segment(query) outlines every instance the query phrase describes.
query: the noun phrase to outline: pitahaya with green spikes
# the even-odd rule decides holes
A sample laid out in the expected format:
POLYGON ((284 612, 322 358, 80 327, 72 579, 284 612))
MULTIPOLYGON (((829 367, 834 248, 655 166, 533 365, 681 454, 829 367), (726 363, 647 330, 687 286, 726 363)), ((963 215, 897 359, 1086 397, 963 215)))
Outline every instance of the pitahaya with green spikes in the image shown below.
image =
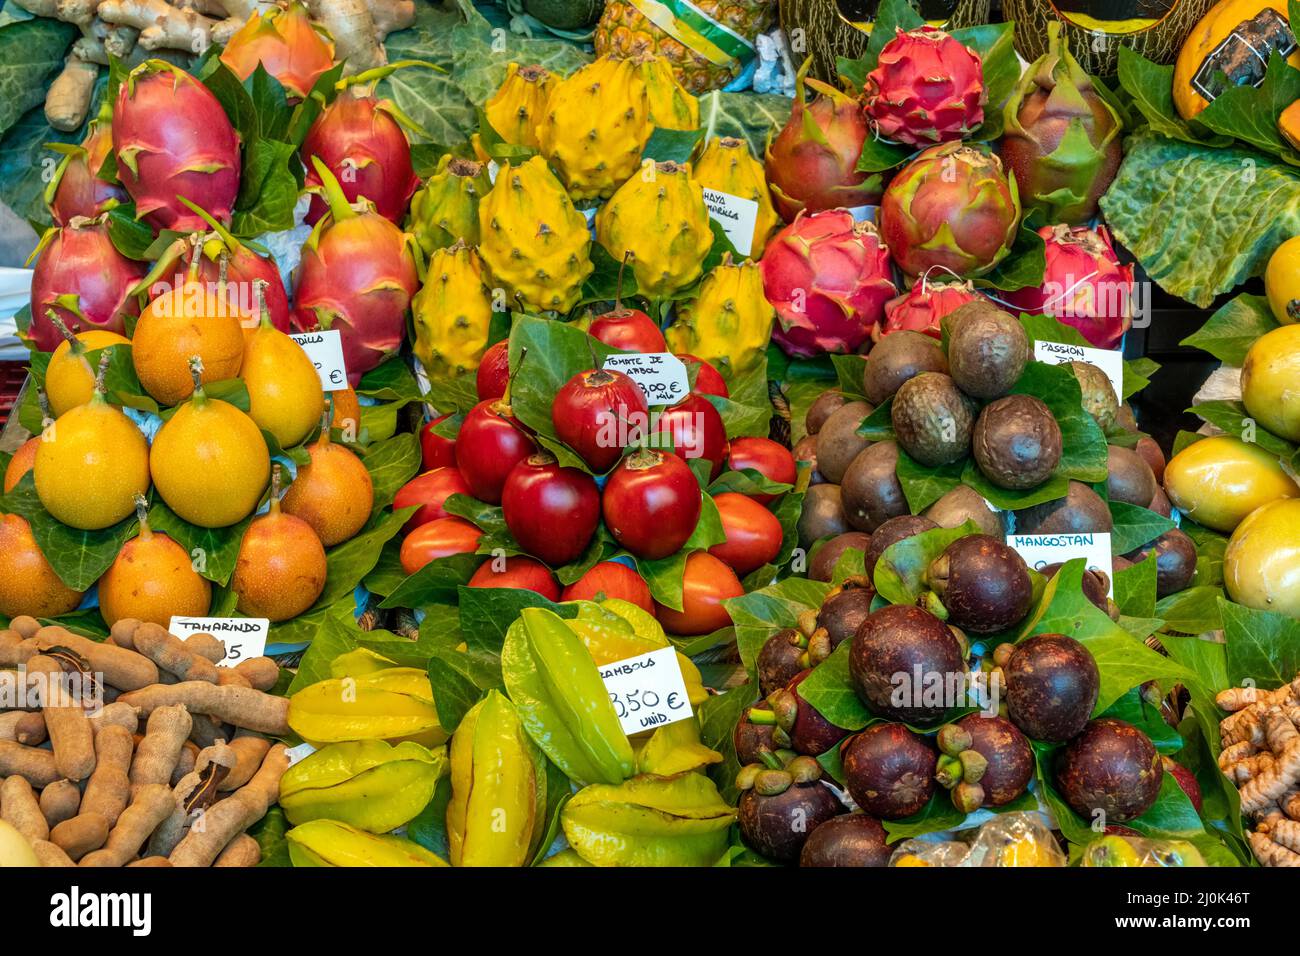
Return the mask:
POLYGON ((192 75, 165 61, 153 59, 136 66, 120 85, 112 114, 113 142, 119 180, 135 203, 137 215, 156 229, 190 232, 206 228, 203 219, 179 202, 178 196, 184 196, 210 212, 219 221, 229 223, 239 188, 241 167, 239 137, 214 94, 192 75))
POLYGON ((139 301, 129 294, 145 273, 145 264, 125 257, 114 246, 103 218, 93 220, 74 216, 65 226, 48 230, 35 251, 31 290, 31 324, 26 334, 34 346, 43 351, 53 351, 64 338, 46 314, 52 308, 66 326, 74 332, 103 329, 124 335, 126 316, 139 315, 139 301))
POLYGON ((485 164, 444 154, 435 171, 412 199, 408 228, 415 236, 426 256, 439 249, 450 247, 460 239, 470 246, 477 246, 480 238, 478 204, 492 187, 485 164))
POLYGON ((403 339, 408 308, 419 286, 415 241, 366 202, 350 205, 335 178, 318 158, 313 162, 329 201, 329 213, 318 221, 303 248, 302 260, 295 277, 293 325, 296 330, 339 329, 350 382, 355 387, 363 374, 397 352, 403 339))

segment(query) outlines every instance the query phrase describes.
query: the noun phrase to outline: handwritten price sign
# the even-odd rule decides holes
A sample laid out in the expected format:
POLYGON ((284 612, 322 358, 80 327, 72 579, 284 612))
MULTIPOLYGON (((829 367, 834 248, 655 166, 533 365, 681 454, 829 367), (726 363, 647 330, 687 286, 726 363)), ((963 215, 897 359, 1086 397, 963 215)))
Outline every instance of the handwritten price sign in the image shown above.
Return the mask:
POLYGON ((600 673, 624 732, 630 735, 685 719, 693 713, 674 648, 667 647, 601 667, 600 673))
POLYGON ((323 390, 328 392, 346 389, 348 385, 348 379, 340 332, 336 330, 321 330, 307 333, 295 333, 291 336, 304 350, 315 366, 320 376, 323 390))
POLYGON ((646 396, 648 405, 672 405, 684 400, 690 391, 688 372, 683 362, 671 353, 637 353, 612 355, 607 357, 603 367, 607 370, 615 370, 627 375, 635 381, 646 396))
POLYGON ((174 616, 170 619, 169 632, 183 639, 194 633, 208 633, 225 642, 227 654, 220 666, 234 666, 249 658, 262 656, 265 652, 269 629, 269 619, 259 618, 184 617, 174 616))

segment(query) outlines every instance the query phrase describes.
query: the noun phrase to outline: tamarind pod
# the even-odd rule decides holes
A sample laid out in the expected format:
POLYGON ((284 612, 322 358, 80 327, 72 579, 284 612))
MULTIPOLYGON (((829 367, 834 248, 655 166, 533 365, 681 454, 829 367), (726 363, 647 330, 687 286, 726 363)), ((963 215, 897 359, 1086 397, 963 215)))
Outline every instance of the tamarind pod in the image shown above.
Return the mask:
POLYGON ((129 768, 129 782, 133 788, 154 784, 169 784, 187 738, 191 731, 192 717, 182 705, 165 705, 156 709, 149 715, 144 736, 141 740, 129 768))
POLYGON ((210 715, 197 713, 192 714, 193 725, 190 734, 190 740, 201 748, 206 748, 220 743, 225 744, 228 739, 228 735, 222 722, 210 715))
POLYGON ((256 866, 261 860, 261 849, 256 839, 245 833, 241 833, 232 839, 218 856, 212 866, 220 868, 244 868, 256 866))
POLYGON ((15 741, 26 746, 38 746, 46 740, 46 730, 43 715, 39 712, 14 711, 0 714, 0 740, 15 741))
POLYGON ((108 836, 103 847, 83 857, 80 862, 80 866, 95 867, 121 867, 134 857, 148 838, 172 813, 176 805, 171 789, 163 784, 147 784, 137 790, 129 806, 124 810, 108 836))
POLYGON ((232 668, 226 667, 218 668, 218 676, 217 683, 222 686, 238 686, 251 688, 251 683, 242 675, 232 668))
POLYGON ((200 749, 192 741, 186 740, 181 749, 176 765, 169 782, 174 788, 182 778, 194 770, 200 749))
POLYGON ((328 743, 371 739, 398 741, 408 739, 430 747, 444 743, 449 735, 441 727, 427 673, 419 668, 393 667, 364 674, 320 681, 297 692, 289 701, 288 723, 303 739, 318 747, 328 743))
POLYGON ((57 780, 42 789, 39 800, 39 807, 48 825, 53 827, 76 816, 80 807, 82 796, 80 788, 69 780, 57 780))
POLYGON ((84 658, 92 672, 102 674, 104 682, 120 690, 129 691, 155 683, 158 679, 158 669, 152 662, 140 653, 113 645, 88 639, 57 626, 49 626, 41 628, 29 642, 41 654, 58 647, 67 648, 84 658))
POLYGON ((134 632, 133 639, 135 650, 156 665, 158 669, 173 674, 182 681, 198 680, 216 684, 218 678, 216 664, 196 653, 177 637, 158 624, 147 622, 139 626, 134 632))
POLYGON ((16 666, 24 661, 19 660, 19 650, 24 640, 23 636, 13 629, 6 629, 0 632, 0 666, 7 667, 16 666))
POLYGON ((262 656, 247 659, 236 666, 233 670, 246 680, 255 689, 262 691, 269 691, 274 688, 280 677, 280 667, 271 657, 262 656))
POLYGON ((200 681, 188 681, 172 685, 159 684, 122 694, 121 701, 137 707, 146 713, 169 704, 181 704, 192 713, 207 714, 235 726, 275 736, 284 736, 288 731, 289 700, 272 696, 256 690, 233 686, 220 686, 200 681))
POLYGON ((32 841, 32 847, 41 868, 74 867, 77 865, 62 848, 47 840, 32 841))
POLYGON ((109 636, 106 642, 127 650, 134 650, 134 633, 142 622, 134 618, 121 618, 111 626, 109 636))
POLYGON ((278 794, 280 779, 288 766, 287 751, 283 744, 276 744, 269 751, 261 766, 247 785, 214 805, 202 814, 203 826, 192 826, 169 856, 173 866, 210 867, 221 851, 235 836, 262 818, 278 794))
POLYGON ((165 856, 148 856, 126 864, 126 867, 165 867, 170 868, 172 864, 165 856))
POLYGON ((0 785, 0 819, 10 824, 31 843, 47 840, 49 836, 49 826, 42 812, 36 795, 31 785, 24 777, 15 775, 6 778, 0 785))
POLYGON ((41 626, 39 622, 33 617, 26 615, 19 615, 10 621, 10 629, 19 633, 22 638, 26 639, 32 637, 40 630, 41 626))
POLYGON ((80 813, 79 815, 52 828, 49 839, 61 848, 72 860, 79 860, 88 853, 101 847, 107 839, 110 828, 109 822, 96 813, 80 813))
POLYGON ((61 778, 52 751, 25 746, 14 741, 0 740, 0 777, 6 777, 15 775, 22 776, 35 788, 43 788, 61 778))
POLYGON ((53 658, 37 654, 27 661, 27 675, 43 674, 45 679, 45 703, 43 714, 56 765, 61 776, 76 782, 88 778, 95 767, 93 727, 85 712, 65 687, 63 670, 53 658))
POLYGON ((445 813, 452 866, 497 866, 520 867, 529 861, 540 815, 545 813, 544 759, 525 731, 511 702, 494 689, 467 712, 453 735, 449 746, 452 793, 445 813))
POLYGON ((96 729, 110 724, 122 727, 129 731, 133 735, 138 731, 139 721, 135 708, 120 701, 115 701, 106 705, 98 711, 88 715, 96 729))
POLYGON ((219 664, 225 659, 227 652, 225 642, 206 632, 193 633, 184 639, 184 645, 191 652, 205 658, 214 664, 219 664))
POLYGON ((110 724, 99 729, 95 736, 96 766, 87 783, 80 805, 79 814, 93 813, 101 817, 112 827, 129 802, 131 786, 128 774, 132 764, 133 736, 126 728, 110 724))
POLYGON ((219 786, 220 791, 234 791, 245 785, 252 777, 260 766, 271 746, 271 741, 266 738, 241 731, 228 743, 229 750, 236 756, 236 762, 219 786))

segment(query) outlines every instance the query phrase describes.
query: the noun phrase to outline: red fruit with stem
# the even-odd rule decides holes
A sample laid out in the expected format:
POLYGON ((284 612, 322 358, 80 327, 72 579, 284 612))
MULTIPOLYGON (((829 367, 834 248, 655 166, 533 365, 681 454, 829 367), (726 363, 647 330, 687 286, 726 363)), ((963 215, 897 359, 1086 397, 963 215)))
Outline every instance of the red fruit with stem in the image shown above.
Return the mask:
POLYGON ((451 516, 429 522, 418 527, 404 538, 399 553, 399 561, 406 575, 413 574, 432 561, 456 554, 475 552, 483 532, 471 523, 459 517, 451 516))
POLYGON ((125 316, 139 314, 139 303, 130 293, 146 272, 144 264, 123 256, 112 243, 106 224, 101 220, 75 218, 65 227, 48 230, 33 254, 36 258, 31 281, 31 323, 27 335, 34 345, 42 351, 52 351, 65 340, 46 315, 53 308, 67 327, 75 332, 99 329, 125 334, 125 316))
POLYGON ((552 403, 552 421, 557 437, 575 451, 593 473, 603 474, 617 463, 625 447, 636 442, 644 433, 648 418, 648 407, 643 391, 630 377, 616 370, 591 369, 576 374, 558 391, 552 403))
POLYGON ((593 318, 588 331, 593 337, 612 348, 630 352, 654 353, 667 351, 666 341, 656 322, 646 313, 641 310, 624 306, 621 300, 622 284, 627 261, 626 255, 620 265, 614 309, 593 318))
POLYGON ((780 521, 767 508, 741 493, 726 492, 715 496, 714 501, 718 509, 726 539, 723 543, 710 547, 707 552, 727 564, 737 575, 743 576, 774 560, 781 551, 783 532, 780 521))
POLYGON ((280 82, 289 94, 290 101, 306 99, 319 77, 330 70, 334 63, 334 44, 327 34, 313 24, 305 5, 297 0, 271 9, 265 12, 254 10, 240 29, 231 36, 220 56, 221 61, 242 80, 247 80, 259 66, 280 82))
POLYGON ((457 465, 475 498, 490 504, 500 504, 505 481, 516 465, 537 451, 537 445, 514 415, 508 403, 499 399, 480 402, 471 409, 461 426, 456 443, 457 465))
POLYGON ((596 564, 575 582, 563 590, 562 601, 620 599, 636 605, 649 613, 654 613, 654 604, 648 585, 635 569, 616 561, 603 561, 596 564))
POLYGON ((886 304, 884 321, 872 337, 878 341, 881 336, 903 330, 920 332, 937 339, 941 338, 941 320, 961 305, 982 298, 969 282, 932 281, 922 275, 909 290, 886 304))
POLYGON ((700 487, 686 461, 674 454, 647 449, 636 452, 619 463, 606 482, 602 502, 602 512, 606 525, 618 543, 638 558, 648 559, 666 557, 679 551, 695 530, 702 508, 700 487))
POLYGON ((458 469, 451 467, 440 467, 426 472, 411 479, 396 492, 392 504, 393 510, 398 511, 411 506, 418 506, 418 510, 412 514, 402 529, 408 533, 423 524, 450 516, 444 507, 446 499, 454 494, 470 495, 471 491, 458 469))
MULTIPOLYGON (((306 184, 309 189, 325 187, 314 160, 320 159, 341 185, 349 203, 364 197, 373 203, 378 213, 394 223, 404 218, 411 198, 420 182, 412 167, 410 144, 388 103, 350 87, 343 90, 335 101, 322 112, 310 129, 301 147, 301 155, 307 170, 306 184)), ((315 224, 326 212, 327 200, 314 194, 306 221, 315 224)))
POLYGON ((671 441, 676 454, 686 459, 703 458, 710 462, 710 480, 720 474, 726 454, 727 442, 725 427, 720 414, 708 399, 693 393, 681 402, 663 411, 658 418, 657 431, 671 441))
POLYGON ((600 493, 592 476, 577 468, 560 466, 553 455, 543 451, 530 456, 516 465, 506 479, 501 498, 504 520, 514 538, 523 549, 554 567, 568 564, 581 556, 588 546, 600 520, 600 493))
POLYGON ((914 146, 926 146, 946 141, 962 139, 982 124, 987 96, 983 78, 983 64, 978 54, 947 33, 932 26, 924 25, 910 32, 899 29, 880 51, 877 67, 867 76, 868 110, 882 138, 914 146))
POLYGON ((468 582, 468 587, 483 588, 510 588, 534 591, 552 602, 560 601, 560 587, 549 569, 539 561, 524 555, 515 555, 502 558, 490 558, 478 567, 468 582))
POLYGON ((101 117, 92 122, 89 133, 79 146, 68 146, 46 189, 45 198, 56 224, 67 225, 76 217, 94 218, 126 200, 126 193, 119 184, 107 182, 98 177, 112 149, 111 111, 106 111, 101 117))
POLYGON ((447 414, 434 418, 423 426, 420 432, 421 455, 423 468, 427 471, 436 468, 456 466, 456 440, 436 434, 434 429, 451 416, 447 414))
POLYGON ((479 401, 498 398, 505 395, 509 380, 509 340, 502 340, 489 347, 481 358, 476 375, 476 391, 479 401))
POLYGON ((692 368, 696 369, 694 383, 692 391, 698 394, 707 395, 713 395, 723 398, 729 398, 729 389, 725 380, 719 371, 710 363, 693 355, 686 353, 678 353, 677 357, 687 366, 688 374, 692 368))
POLYGON ((166 61, 152 59, 135 68, 120 85, 111 118, 118 178, 135 203, 137 215, 155 228, 189 232, 204 229, 204 220, 180 203, 181 195, 209 211, 216 219, 229 223, 240 184, 241 163, 239 138, 216 96, 196 78, 166 61))
POLYGON ((339 329, 350 383, 355 387, 363 374, 397 352, 404 337, 408 307, 419 285, 412 238, 372 209, 362 205, 361 212, 349 205, 332 174, 317 161, 317 175, 323 180, 330 199, 330 215, 318 221, 304 247, 296 279, 293 324, 297 330, 339 329))
MULTIPOLYGON (((742 437, 731 440, 728 450, 727 463, 729 468, 738 471, 752 468, 770 481, 793 486, 797 478, 797 466, 791 450, 768 438, 756 437, 742 437)), ((749 498, 761 505, 768 504, 780 495, 757 492, 748 494, 749 498)))
POLYGON ((687 559, 683 576, 683 608, 678 610, 656 602, 656 615, 668 633, 685 636, 708 634, 730 625, 731 621, 722 601, 744 595, 744 587, 730 567, 707 552, 694 552, 687 559))

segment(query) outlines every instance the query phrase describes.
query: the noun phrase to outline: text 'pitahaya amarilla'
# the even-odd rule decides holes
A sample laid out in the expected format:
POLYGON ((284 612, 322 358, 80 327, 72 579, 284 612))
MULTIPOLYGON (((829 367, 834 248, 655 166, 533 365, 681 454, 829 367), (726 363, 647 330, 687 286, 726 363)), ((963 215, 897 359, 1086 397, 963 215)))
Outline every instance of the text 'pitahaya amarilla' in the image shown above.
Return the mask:
POLYGON ((538 133, 539 148, 575 200, 608 198, 636 171, 645 145, 652 131, 646 86, 636 65, 631 61, 601 57, 553 86, 538 133))
POLYGON ((431 377, 454 377, 476 368, 486 348, 492 314, 492 296, 483 279, 481 260, 477 253, 462 240, 448 248, 438 249, 431 256, 423 285, 412 304, 416 338, 414 348, 416 357, 431 377))
POLYGON ((942 30, 926 25, 911 31, 898 30, 880 51, 877 67, 868 75, 866 86, 867 110, 884 139, 915 146, 925 146, 963 138, 982 124, 987 96, 983 80, 983 66, 979 55, 942 30))
POLYGON ((228 224, 239 188, 241 164, 238 136, 217 98, 201 82, 178 67, 157 59, 146 61, 132 71, 120 85, 112 116, 113 137, 118 177, 135 204, 138 216, 155 228, 186 232, 204 229, 204 220, 180 203, 177 196, 184 196, 228 224))
POLYGON ((1093 229, 1061 225, 1041 227, 1037 233, 1044 239, 1046 266, 1043 284, 1037 288, 1028 288, 1005 294, 1009 302, 1027 313, 1049 315, 1077 329, 1093 345, 1100 348, 1116 348, 1132 323, 1135 289, 1133 264, 1120 264, 1105 226, 1093 229))
POLYGON ((628 262, 636 279, 639 294, 653 298, 666 298, 692 284, 701 274, 705 257, 714 242, 701 186, 693 179, 689 165, 670 162, 652 164, 647 162, 638 174, 627 180, 596 215, 596 239, 615 260, 628 262))
POLYGON ((492 188, 485 164, 444 154, 435 172, 412 198, 408 228, 415 236, 425 254, 430 256, 435 250, 448 247, 461 239, 473 247, 479 243, 478 205, 481 199, 492 188))
POLYGON ((677 305, 677 321, 665 332, 669 348, 676 353, 687 353, 717 366, 728 366, 735 372, 744 372, 753 368, 766 353, 775 313, 764 293, 762 278, 757 263, 748 260, 736 265, 728 254, 723 256, 723 261, 704 277, 695 296, 677 305))
POLYGON ((934 281, 922 275, 913 285, 911 289, 886 304, 884 319, 875 338, 894 332, 906 330, 920 332, 938 339, 942 337, 941 320, 960 306, 981 298, 971 283, 962 281, 934 281))
POLYGON ((790 118, 783 129, 768 145, 765 158, 766 175, 777 210, 788 223, 802 210, 813 212, 840 207, 853 208, 874 204, 879 200, 882 184, 881 176, 858 171, 857 166, 864 143, 871 134, 868 118, 858 100, 820 81, 806 79, 805 74, 811 63, 810 58, 797 75, 795 100, 790 118), (810 87, 818 94, 811 102, 806 101, 806 90, 810 87))
POLYGON ((1014 174, 1025 207, 1042 209, 1050 223, 1084 224, 1096 214, 1099 199, 1116 175, 1122 156, 1120 116, 1097 91, 1090 76, 1072 56, 1058 22, 1049 24, 1049 50, 1025 71, 1005 107, 1005 128, 1000 150, 1008 170, 1014 174))
POLYGON ((964 278, 974 277, 988 272, 1009 253, 1017 233, 1021 211, 1015 180, 1004 175, 1000 160, 984 146, 953 142, 930 147, 901 169, 883 195, 879 216, 880 233, 896 263, 910 276, 921 276, 934 269, 964 278))
POLYGON ((742 138, 710 138, 693 166, 693 177, 704 189, 724 193, 757 203, 752 241, 748 254, 755 259, 760 258, 768 238, 781 221, 773 207, 763 166, 753 156, 747 143, 742 138))
POLYGON ((220 56, 221 61, 242 80, 248 79, 259 65, 279 81, 292 98, 305 99, 319 78, 333 67, 334 45, 331 38, 313 23, 305 5, 297 0, 272 8, 264 12, 255 9, 241 28, 231 36, 220 56))
POLYGON ((582 283, 594 268, 590 260, 590 235, 585 217, 575 209, 573 202, 540 156, 534 156, 518 166, 503 165, 490 192, 479 202, 479 253, 494 283, 504 288, 509 306, 538 311, 569 312, 579 301, 582 283))
POLYGON ((773 340, 791 356, 808 357, 827 352, 854 352, 864 345, 883 316, 884 304, 897 293, 891 278, 890 255, 872 223, 855 221, 847 210, 837 209, 813 213, 799 213, 793 222, 772 237, 760 265, 765 293, 776 311, 777 323, 773 330, 773 340))
POLYGON ((412 164, 410 145, 389 104, 358 86, 348 85, 312 124, 299 152, 307 169, 306 184, 314 193, 306 222, 315 224, 325 212, 329 203, 320 193, 321 179, 314 167, 313 158, 319 158, 339 182, 348 202, 368 199, 380 214, 394 223, 403 221, 410 198, 420 183, 412 164))
POLYGON ((350 382, 354 387, 365 373, 397 351, 403 339, 407 310, 419 286, 414 240, 365 202, 350 206, 338 183, 318 158, 313 163, 329 199, 329 214, 318 222, 304 246, 295 282, 293 324, 297 330, 339 329, 350 382))
POLYGON ((64 155, 45 191, 45 200, 57 225, 66 225, 75 217, 94 218, 123 202, 127 195, 118 183, 106 181, 100 177, 106 160, 112 151, 111 110, 106 110, 103 116, 91 123, 89 133, 80 145, 51 144, 64 155))
POLYGON ((484 105, 484 112, 491 127, 506 144, 537 149, 539 145, 537 127, 545 112, 551 91, 557 81, 554 75, 543 67, 536 65, 522 66, 513 62, 508 65, 506 79, 484 105))
POLYGON ((35 346, 42 351, 53 351, 64 338, 46 314, 52 308, 65 325, 74 332, 103 329, 121 334, 125 329, 125 317, 139 314, 139 302, 129 294, 145 273, 145 265, 122 255, 113 244, 103 218, 92 220, 74 216, 65 226, 48 230, 33 254, 36 258, 31 283, 31 323, 27 335, 35 346))

